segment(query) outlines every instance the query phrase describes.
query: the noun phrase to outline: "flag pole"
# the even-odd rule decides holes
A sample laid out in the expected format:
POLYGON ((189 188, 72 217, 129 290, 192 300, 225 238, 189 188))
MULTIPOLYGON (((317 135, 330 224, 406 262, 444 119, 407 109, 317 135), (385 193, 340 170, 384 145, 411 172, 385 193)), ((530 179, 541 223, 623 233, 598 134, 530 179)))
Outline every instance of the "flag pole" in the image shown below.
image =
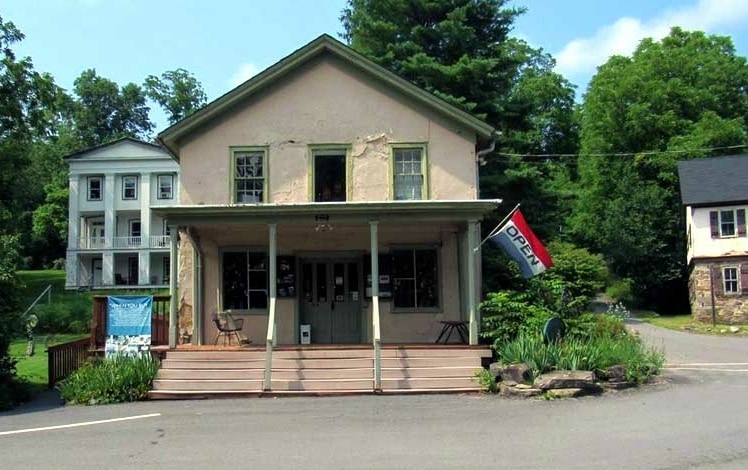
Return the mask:
POLYGON ((518 203, 500 223, 481 241, 479 245, 474 248, 474 252, 477 252, 484 243, 494 235, 497 231, 501 229, 520 207, 520 203, 518 203))

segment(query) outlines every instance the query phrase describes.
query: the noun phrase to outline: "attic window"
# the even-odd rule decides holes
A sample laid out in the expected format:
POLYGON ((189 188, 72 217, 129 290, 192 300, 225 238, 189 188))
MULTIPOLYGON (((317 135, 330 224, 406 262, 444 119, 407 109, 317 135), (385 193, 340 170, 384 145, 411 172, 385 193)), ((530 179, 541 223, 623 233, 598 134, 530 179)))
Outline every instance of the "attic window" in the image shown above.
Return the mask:
POLYGON ((719 213, 719 223, 720 237, 734 237, 736 234, 736 223, 735 210, 720 210, 719 213))
POLYGON ((250 203, 256 204, 265 202, 266 172, 266 153, 264 149, 235 149, 232 153, 234 170, 233 187, 233 198, 235 203, 243 204, 250 203))
POLYGON ((88 201, 98 201, 102 200, 102 177, 98 176, 88 177, 87 183, 88 185, 88 201))
POLYGON ((341 202, 346 200, 346 149, 340 149, 338 150, 316 150, 313 152, 314 164, 314 202, 341 202))

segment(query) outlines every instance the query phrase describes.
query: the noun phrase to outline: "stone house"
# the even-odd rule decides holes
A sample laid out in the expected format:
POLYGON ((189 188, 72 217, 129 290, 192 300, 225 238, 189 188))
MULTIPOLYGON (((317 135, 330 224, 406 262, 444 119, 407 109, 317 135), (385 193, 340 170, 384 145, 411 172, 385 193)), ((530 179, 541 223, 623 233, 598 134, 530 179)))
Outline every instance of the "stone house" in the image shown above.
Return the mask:
POLYGON ((691 310, 694 318, 701 321, 711 321, 714 316, 719 323, 748 323, 748 234, 746 228, 746 209, 748 205, 748 154, 683 161, 678 162, 681 198, 686 210, 687 261, 689 268, 689 291, 691 310))

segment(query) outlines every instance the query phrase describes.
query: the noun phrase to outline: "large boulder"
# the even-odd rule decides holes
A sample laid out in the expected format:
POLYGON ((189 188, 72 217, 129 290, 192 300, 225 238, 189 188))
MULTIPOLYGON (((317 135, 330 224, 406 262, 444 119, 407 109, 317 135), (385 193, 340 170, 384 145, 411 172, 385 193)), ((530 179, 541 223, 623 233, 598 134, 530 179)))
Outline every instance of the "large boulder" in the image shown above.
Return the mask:
POLYGON ((534 384, 535 387, 543 390, 572 388, 591 389, 596 389, 600 388, 595 383, 595 376, 594 372, 588 371, 556 371, 544 374, 536 378, 534 384))
POLYGON ((494 377, 503 381, 512 381, 518 383, 530 382, 532 374, 528 365, 523 363, 506 365, 503 365, 499 363, 494 363, 490 365, 490 371, 494 377))
POLYGON ((515 386, 508 385, 502 381, 499 385, 499 391, 500 395, 504 396, 517 397, 521 397, 526 398, 539 396, 542 392, 542 390, 536 388, 532 388, 527 385, 519 384, 515 386))

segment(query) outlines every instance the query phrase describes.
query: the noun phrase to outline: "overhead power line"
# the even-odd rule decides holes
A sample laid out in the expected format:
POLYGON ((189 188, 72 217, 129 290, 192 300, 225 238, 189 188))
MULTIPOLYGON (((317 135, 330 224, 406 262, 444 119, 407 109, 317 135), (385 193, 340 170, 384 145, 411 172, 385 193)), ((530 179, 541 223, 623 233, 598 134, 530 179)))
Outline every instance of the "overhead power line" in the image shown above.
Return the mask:
POLYGON ((579 157, 587 156, 592 157, 628 157, 640 155, 673 154, 678 154, 694 152, 708 152, 720 150, 728 150, 748 147, 748 144, 741 144, 739 145, 705 148, 674 150, 651 151, 635 152, 609 153, 581 153, 533 154, 510 153, 500 152, 495 153, 495 155, 503 157, 538 158, 546 159, 550 158, 579 157))

